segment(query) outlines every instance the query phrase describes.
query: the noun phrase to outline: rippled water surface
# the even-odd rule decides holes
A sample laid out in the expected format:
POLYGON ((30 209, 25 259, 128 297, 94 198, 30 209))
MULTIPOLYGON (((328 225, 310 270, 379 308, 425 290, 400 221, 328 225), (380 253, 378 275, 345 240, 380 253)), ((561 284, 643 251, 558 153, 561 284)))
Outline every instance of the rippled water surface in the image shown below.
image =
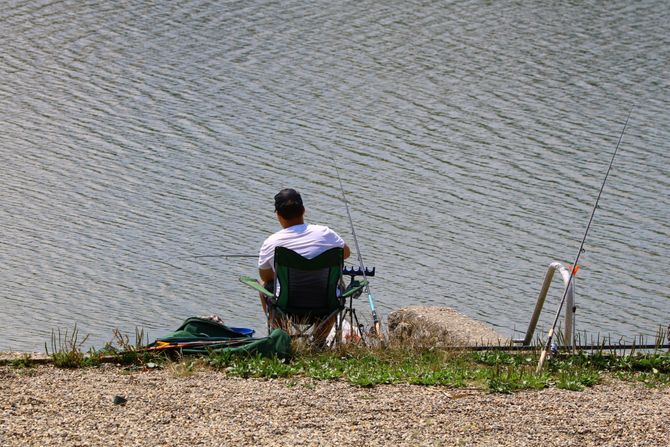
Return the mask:
MULTIPOLYGON (((667 147, 670 136, 670 5, 664 1, 560 2, 268 1, 6 1, 0 8, 0 136, 0 349, 41 350, 53 330, 78 328, 97 348, 111 339, 114 327, 131 334, 140 326, 153 338, 175 328, 188 316, 220 313, 230 324, 264 328, 256 296, 236 280, 241 275, 256 275, 254 258, 193 258, 198 255, 229 253, 255 255, 263 239, 277 229, 271 197, 282 187, 292 186, 303 193, 309 222, 327 223, 354 246, 334 167, 341 169, 363 258, 378 269, 372 287, 381 314, 412 304, 445 305, 490 324, 506 335, 525 330, 549 262, 573 262, 599 188, 629 111, 631 117, 587 240, 577 284, 578 330, 627 336, 652 333, 670 321, 670 166, 667 147)), ((560 299, 561 284, 557 278, 540 325, 545 331, 560 299)), ((357 307, 367 317, 365 301, 357 307)))

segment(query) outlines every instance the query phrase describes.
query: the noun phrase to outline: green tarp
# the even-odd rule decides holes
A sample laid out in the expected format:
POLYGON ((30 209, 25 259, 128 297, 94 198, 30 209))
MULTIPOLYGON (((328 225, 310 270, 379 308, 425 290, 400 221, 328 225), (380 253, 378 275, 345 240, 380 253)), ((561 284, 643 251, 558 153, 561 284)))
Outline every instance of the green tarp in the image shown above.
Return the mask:
POLYGON ((199 338, 212 340, 213 339, 222 339, 226 340, 231 339, 250 338, 249 331, 236 328, 232 328, 211 319, 198 317, 192 317, 185 320, 179 328, 174 332, 159 340, 175 340, 199 338))
POLYGON ((244 330, 227 326, 205 318, 192 317, 188 319, 174 332, 156 340, 146 347, 152 350, 178 350, 184 353, 198 354, 217 353, 227 352, 272 357, 286 358, 290 356, 290 336, 284 331, 276 328, 269 337, 253 338, 244 330))

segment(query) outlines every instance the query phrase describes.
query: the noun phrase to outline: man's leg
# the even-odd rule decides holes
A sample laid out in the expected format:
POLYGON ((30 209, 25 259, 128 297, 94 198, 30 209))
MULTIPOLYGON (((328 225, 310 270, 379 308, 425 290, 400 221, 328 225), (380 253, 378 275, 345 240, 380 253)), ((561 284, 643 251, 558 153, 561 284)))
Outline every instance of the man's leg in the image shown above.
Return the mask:
MULTIPOLYGON (((259 296, 263 310, 267 320, 268 320, 268 324, 271 329, 275 328, 276 326, 275 322, 269 320, 271 317, 268 302, 268 297, 264 294, 259 292, 259 296)), ((263 284, 262 284, 264 288, 270 292, 274 293, 275 286, 274 281, 269 281, 263 284)))
POLYGON ((326 340, 336 322, 338 315, 336 314, 331 317, 320 324, 320 328, 314 332, 314 339, 315 345, 320 346, 325 346, 326 340))

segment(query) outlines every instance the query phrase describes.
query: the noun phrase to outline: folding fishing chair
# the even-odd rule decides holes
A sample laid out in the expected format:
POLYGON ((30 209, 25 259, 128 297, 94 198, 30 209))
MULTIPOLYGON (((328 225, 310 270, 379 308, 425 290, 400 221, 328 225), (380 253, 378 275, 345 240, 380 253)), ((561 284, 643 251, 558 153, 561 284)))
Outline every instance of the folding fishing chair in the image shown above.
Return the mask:
POLYGON ((284 247, 276 247, 274 256, 275 278, 275 291, 269 291, 252 278, 242 276, 240 280, 267 297, 267 311, 268 333, 277 327, 284 329, 293 337, 304 338, 315 344, 323 344, 328 334, 324 332, 334 319, 336 344, 341 340, 341 324, 346 298, 360 294, 367 281, 358 281, 344 291, 342 286, 343 248, 332 248, 311 259, 306 258, 291 250, 284 247))

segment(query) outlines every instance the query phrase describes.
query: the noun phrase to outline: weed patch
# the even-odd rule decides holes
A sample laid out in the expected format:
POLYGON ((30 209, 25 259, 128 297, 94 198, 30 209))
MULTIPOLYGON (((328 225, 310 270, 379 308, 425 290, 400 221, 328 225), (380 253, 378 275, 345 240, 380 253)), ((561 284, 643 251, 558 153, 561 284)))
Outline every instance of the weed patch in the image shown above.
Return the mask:
POLYGON ((25 354, 20 357, 16 359, 10 361, 9 364, 11 367, 19 369, 32 368, 34 364, 33 360, 30 354, 25 354))
MULTIPOLYGON (((51 351, 47 351, 56 366, 68 368, 94 366, 109 360, 136 368, 152 368, 166 364, 176 376, 188 376, 198 368, 209 368, 220 371, 229 377, 272 379, 277 378, 289 378, 294 384, 296 379, 305 378, 315 380, 343 380, 356 386, 369 387, 386 384, 407 384, 427 386, 476 387, 496 393, 511 393, 519 390, 540 389, 552 386, 562 389, 578 391, 599 384, 605 376, 631 381, 639 381, 648 386, 670 385, 670 353, 646 354, 639 352, 625 356, 599 352, 554 355, 547 361, 542 373, 534 373, 540 352, 508 352, 500 350, 470 352, 466 351, 452 351, 421 347, 384 346, 367 347, 356 345, 341 346, 334 350, 320 352, 304 348, 294 349, 291 359, 271 358, 217 351, 196 360, 186 359, 179 355, 171 360, 164 355, 144 350, 144 333, 136 330, 134 344, 127 337, 115 330, 115 343, 109 343, 100 351, 91 350, 85 355, 81 350, 85 337, 80 341, 76 326, 72 333, 52 332, 51 351)), ((32 359, 25 357, 14 361, 13 365, 18 368, 29 367, 32 359)))
POLYGON ((548 386, 549 380, 549 376, 545 373, 536 374, 532 367, 527 366, 515 367, 507 364, 501 365, 493 365, 488 371, 489 375, 486 381, 486 385, 489 391, 497 393, 510 393, 514 391, 525 389, 542 389, 548 386))
POLYGON ((287 377, 298 374, 300 372, 296 365, 275 357, 269 358, 263 357, 259 355, 253 356, 225 353, 212 354, 206 362, 210 366, 216 369, 223 370, 228 376, 246 378, 274 378, 287 377))
POLYGON ((65 368, 75 368, 85 366, 89 366, 85 360, 85 356, 80 347, 86 342, 88 336, 85 336, 80 342, 78 330, 76 324, 70 335, 67 330, 62 334, 59 328, 58 332, 52 331, 51 340, 51 354, 45 342, 45 350, 47 355, 51 356, 53 362, 55 366, 65 368))

